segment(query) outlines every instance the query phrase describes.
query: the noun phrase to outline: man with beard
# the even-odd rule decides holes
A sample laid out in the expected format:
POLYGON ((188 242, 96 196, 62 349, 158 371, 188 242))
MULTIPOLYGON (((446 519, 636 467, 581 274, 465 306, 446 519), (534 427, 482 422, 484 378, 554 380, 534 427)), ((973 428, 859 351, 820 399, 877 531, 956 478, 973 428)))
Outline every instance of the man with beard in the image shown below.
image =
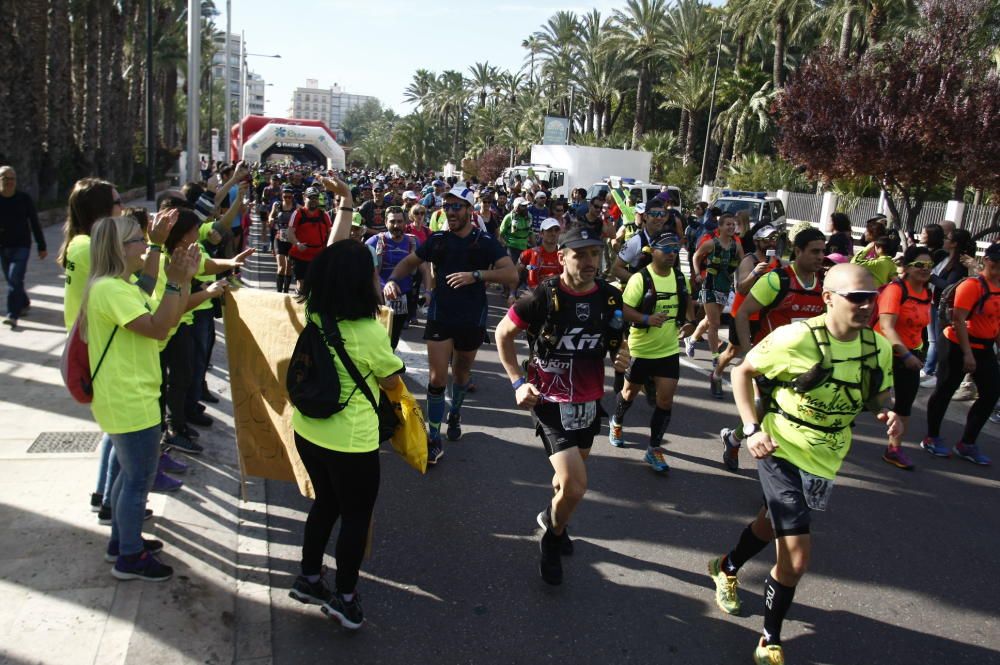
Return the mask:
MULTIPOLYGON (((404 259, 417 250, 418 242, 414 235, 405 233, 406 222, 402 209, 398 207, 389 207, 386 211, 386 225, 388 230, 370 237, 366 242, 369 247, 373 248, 380 281, 383 289, 396 266, 404 259)), ((386 301, 394 313, 390 339, 392 348, 396 350, 401 332, 408 319, 408 298, 403 297, 386 301)), ((400 277, 397 283, 404 294, 408 294, 413 290, 413 273, 400 277)), ((425 291, 430 291, 430 281, 424 266, 419 269, 426 275, 424 283, 425 291)))
POLYGON ((387 302, 402 297, 405 293, 399 282, 425 262, 433 265, 435 283, 424 335, 427 345, 430 374, 428 386, 427 417, 429 428, 428 463, 436 464, 443 455, 440 429, 444 414, 449 362, 452 374, 451 406, 447 419, 447 439, 457 441, 461 436, 461 407, 468 389, 470 372, 478 350, 484 341, 488 309, 485 284, 493 282, 516 287, 518 277, 513 262, 498 242, 472 224, 474 192, 459 184, 445 195, 444 206, 447 216, 447 230, 433 233, 415 252, 399 262, 386 281, 384 292, 387 302))

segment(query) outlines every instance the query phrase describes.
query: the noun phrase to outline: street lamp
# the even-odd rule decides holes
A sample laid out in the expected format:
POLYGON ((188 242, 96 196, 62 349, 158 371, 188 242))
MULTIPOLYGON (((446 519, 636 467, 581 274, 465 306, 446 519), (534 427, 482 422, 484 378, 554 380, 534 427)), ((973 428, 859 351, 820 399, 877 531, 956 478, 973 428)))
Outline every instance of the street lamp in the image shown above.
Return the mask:
POLYGON ((281 54, 265 54, 247 53, 246 48, 245 31, 241 31, 240 85, 240 93, 241 97, 239 127, 239 139, 237 160, 242 159, 244 144, 244 123, 243 121, 247 114, 247 67, 246 58, 250 56, 257 57, 276 58, 281 59, 281 54))

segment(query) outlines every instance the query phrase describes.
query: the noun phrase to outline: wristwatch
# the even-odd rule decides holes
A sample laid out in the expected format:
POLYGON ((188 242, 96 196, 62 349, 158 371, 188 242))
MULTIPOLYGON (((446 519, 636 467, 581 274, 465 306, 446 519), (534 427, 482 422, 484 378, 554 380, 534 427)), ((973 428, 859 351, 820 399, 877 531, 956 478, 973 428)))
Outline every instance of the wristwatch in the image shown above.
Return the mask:
POLYGON ((477 270, 472 272, 473 279, 477 282, 481 282, 482 280, 482 276, 480 271, 478 270, 477 270))
POLYGON ((747 425, 743 425, 743 433, 746 438, 748 438, 761 431, 761 427, 759 423, 754 423, 747 425))

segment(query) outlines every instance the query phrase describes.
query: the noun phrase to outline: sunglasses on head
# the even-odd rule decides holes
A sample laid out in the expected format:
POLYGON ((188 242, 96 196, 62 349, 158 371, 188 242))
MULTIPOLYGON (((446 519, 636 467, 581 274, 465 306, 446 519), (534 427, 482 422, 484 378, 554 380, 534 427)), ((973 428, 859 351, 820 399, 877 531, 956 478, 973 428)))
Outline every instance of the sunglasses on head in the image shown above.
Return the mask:
POLYGON ((914 267, 920 269, 931 269, 934 265, 933 261, 913 261, 909 263, 908 262, 907 267, 914 267))
POLYGON ((853 304, 864 304, 874 301, 878 295, 878 291, 844 291, 836 290, 832 292, 846 299, 853 304))

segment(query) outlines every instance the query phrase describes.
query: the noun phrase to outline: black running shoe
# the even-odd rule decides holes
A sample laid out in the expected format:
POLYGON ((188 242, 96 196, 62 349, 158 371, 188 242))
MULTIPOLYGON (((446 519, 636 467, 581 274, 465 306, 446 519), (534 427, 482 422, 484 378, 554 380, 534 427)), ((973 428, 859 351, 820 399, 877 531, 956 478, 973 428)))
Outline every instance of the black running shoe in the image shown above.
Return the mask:
POLYGON ((333 593, 326 583, 322 575, 317 582, 310 582, 305 575, 298 575, 294 582, 292 589, 288 592, 290 597, 304 604, 310 604, 323 605, 327 603, 331 600, 333 593))
POLYGON ((448 414, 447 423, 446 435, 449 441, 458 441, 462 436, 460 413, 452 412, 448 414))
POLYGON ((140 580, 154 582, 161 582, 170 579, 173 572, 172 568, 159 562, 154 555, 146 551, 137 555, 125 556, 119 556, 111 572, 114 577, 120 580, 140 580))
POLYGON ((103 495, 99 493, 92 493, 90 500, 90 506, 91 512, 99 512, 101 508, 103 501, 103 495))
MULTIPOLYGON (((568 526, 564 528, 562 535, 558 535, 560 547, 560 554, 563 556, 572 556, 574 549, 574 545, 569 535, 568 526)), ((550 508, 548 506, 536 516, 536 520, 540 527, 547 530, 551 529, 550 508)))
MULTIPOLYGON (((101 507, 98 513, 98 520, 99 524, 106 526, 112 525, 112 511, 110 505, 104 504, 101 507)), ((150 509, 145 509, 143 520, 149 520, 153 515, 153 511, 150 509)))
POLYGON ((360 601, 360 595, 356 592, 350 601, 345 600, 343 595, 335 592, 329 601, 321 606, 321 611, 325 614, 333 618, 337 619, 342 626, 350 630, 359 630, 364 622, 364 616, 360 601))
POLYGON ((539 543, 540 553, 539 571, 542 578, 547 584, 554 585, 560 585, 563 578, 559 537, 550 529, 546 529, 539 543))
POLYGON ((200 427, 212 427, 214 420, 203 412, 188 413, 186 417, 188 423, 200 427))
POLYGON ((170 434, 169 431, 161 442, 164 447, 192 455, 196 455, 201 454, 204 450, 203 446, 184 435, 179 433, 170 434))

